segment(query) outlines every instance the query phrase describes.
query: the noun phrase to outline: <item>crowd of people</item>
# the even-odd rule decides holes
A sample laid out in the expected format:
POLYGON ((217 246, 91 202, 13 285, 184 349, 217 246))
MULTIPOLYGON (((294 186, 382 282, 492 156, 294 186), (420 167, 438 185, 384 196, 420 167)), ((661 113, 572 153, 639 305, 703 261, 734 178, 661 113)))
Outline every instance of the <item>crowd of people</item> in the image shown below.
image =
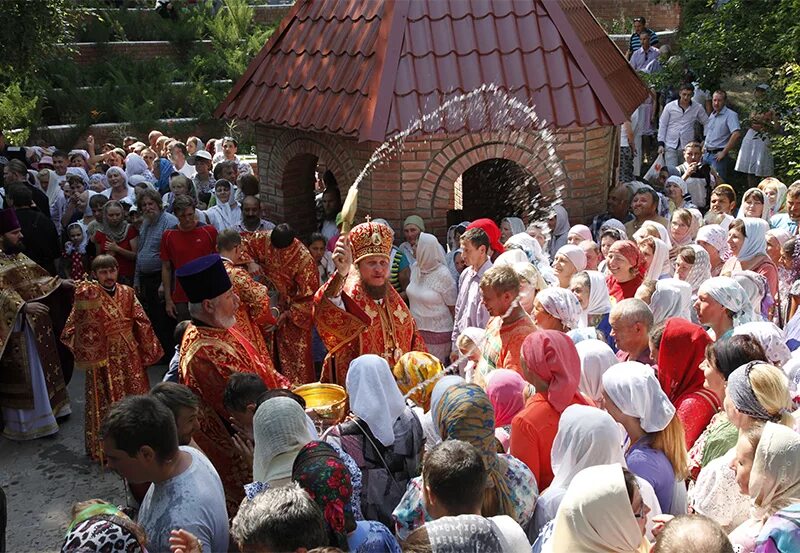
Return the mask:
MULTIPOLYGON (((146 144, 132 137, 96 150, 91 136, 84 151, 1 145, 4 166, 0 216, 0 404, 5 438, 27 440, 55 434, 71 409, 66 387, 75 368, 85 371, 85 446, 88 457, 124 477, 132 501, 121 507, 95 497, 75 504, 61 551, 257 551, 645 553, 784 553, 800 551, 800 242, 800 181, 787 186, 769 174, 739 196, 726 179, 725 161, 736 132, 722 93, 714 93, 711 116, 686 91, 662 111, 657 131, 667 163, 648 183, 626 178, 608 191, 607 211, 580 225, 556 202, 546 221, 481 218, 452 225, 442 238, 430 233, 418 214, 404 219, 401 238, 385 219, 345 220, 339 184, 323 169, 316 181, 318 232, 300 238, 289 224, 273 224, 251 166, 238 158, 235 138, 180 141, 152 130, 146 144), (346 416, 328 420, 300 387, 321 380, 346 390, 346 416), (168 367, 162 382, 151 387, 146 369, 158 363, 168 367), (706 126, 705 144, 692 136, 695 121, 706 126)), ((654 68, 656 36, 642 22, 631 43, 633 66, 654 68)))

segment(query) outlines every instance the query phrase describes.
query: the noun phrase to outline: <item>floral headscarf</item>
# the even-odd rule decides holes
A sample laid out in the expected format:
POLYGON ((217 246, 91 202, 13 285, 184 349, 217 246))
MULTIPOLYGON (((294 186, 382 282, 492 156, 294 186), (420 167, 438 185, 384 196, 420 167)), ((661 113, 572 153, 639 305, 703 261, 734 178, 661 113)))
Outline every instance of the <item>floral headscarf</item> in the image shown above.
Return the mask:
POLYGON ((428 353, 415 351, 404 354, 398 361, 392 371, 401 392, 413 401, 426 412, 430 409, 431 393, 438 379, 434 378, 444 370, 440 361, 434 356, 428 353))
POLYGON ((443 395, 437 413, 436 425, 443 439, 462 440, 471 444, 479 450, 488 470, 490 486, 495 488, 499 506, 499 514, 504 514, 518 520, 515 505, 511 497, 511 483, 507 475, 508 466, 507 461, 496 454, 495 429, 495 417, 493 405, 484 390, 474 384, 457 384, 448 388, 443 395))
POLYGON ((349 471, 333 447, 323 441, 312 441, 302 448, 295 459, 292 470, 292 479, 300 485, 318 505, 323 513, 329 533, 332 538, 331 543, 344 550, 349 550, 347 543, 347 530, 355 528, 355 521, 350 505, 350 500, 353 490, 349 471))

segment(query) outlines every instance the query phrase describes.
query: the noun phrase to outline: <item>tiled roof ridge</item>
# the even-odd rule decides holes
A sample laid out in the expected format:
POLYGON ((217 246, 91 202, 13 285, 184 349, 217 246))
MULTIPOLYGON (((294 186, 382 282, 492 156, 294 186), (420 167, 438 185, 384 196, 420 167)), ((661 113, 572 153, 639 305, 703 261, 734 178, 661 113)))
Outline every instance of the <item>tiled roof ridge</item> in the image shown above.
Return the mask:
MULTIPOLYGON (((515 87, 509 87, 503 84, 498 84, 496 88, 510 95, 525 89, 533 91, 538 91, 546 89, 554 91, 560 90, 566 87, 574 86, 576 88, 589 87, 588 83, 577 85, 566 81, 563 85, 554 86, 548 82, 538 87, 531 87, 525 84, 515 87)), ((443 95, 449 95, 457 92, 463 94, 473 91, 470 89, 465 89, 462 87, 454 87, 445 91, 435 89, 428 91, 422 91, 413 89, 406 93, 400 93, 395 90, 395 96, 401 98, 411 94, 430 95, 438 92, 443 95)))
POLYGON ((525 54, 532 54, 541 51, 547 54, 564 49, 563 45, 559 45, 554 48, 548 50, 542 46, 537 46, 531 49, 524 49, 518 46, 508 50, 503 50, 498 47, 488 50, 479 50, 477 47, 467 51, 460 51, 453 49, 443 53, 435 52, 428 52, 422 55, 417 55, 405 49, 401 55, 401 58, 407 57, 411 57, 417 60, 421 60, 431 56, 438 58, 449 56, 454 54, 460 57, 469 55, 476 53, 479 55, 488 55, 498 53, 502 55, 509 55, 518 52, 525 54))

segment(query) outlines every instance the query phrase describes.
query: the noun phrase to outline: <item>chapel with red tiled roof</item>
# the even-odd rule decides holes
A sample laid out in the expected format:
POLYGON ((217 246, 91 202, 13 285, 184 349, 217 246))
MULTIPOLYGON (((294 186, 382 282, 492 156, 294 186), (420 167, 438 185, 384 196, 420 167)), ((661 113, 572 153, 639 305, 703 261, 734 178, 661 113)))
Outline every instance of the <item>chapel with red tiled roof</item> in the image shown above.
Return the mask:
POLYGON ((530 198, 539 193, 546 200, 560 197, 574 221, 585 220, 605 209, 605 194, 614 181, 620 124, 644 101, 648 90, 581 0, 298 0, 214 114, 220 118, 245 120, 255 124, 262 199, 267 200, 274 220, 291 222, 301 234, 314 230, 314 172, 323 167, 332 172, 344 194, 379 145, 453 97, 490 83, 527 106, 534 106, 541 126, 552 132, 549 143, 537 129, 522 129, 510 143, 507 132, 488 126, 484 118, 456 117, 433 120, 410 135, 399 155, 373 170, 360 185, 359 213, 385 218, 397 226, 409 214, 421 215, 431 231, 442 237, 449 222, 486 216, 525 215, 525 205, 508 205, 509 181, 525 180, 530 198), (558 164, 546 153, 554 146, 558 164))

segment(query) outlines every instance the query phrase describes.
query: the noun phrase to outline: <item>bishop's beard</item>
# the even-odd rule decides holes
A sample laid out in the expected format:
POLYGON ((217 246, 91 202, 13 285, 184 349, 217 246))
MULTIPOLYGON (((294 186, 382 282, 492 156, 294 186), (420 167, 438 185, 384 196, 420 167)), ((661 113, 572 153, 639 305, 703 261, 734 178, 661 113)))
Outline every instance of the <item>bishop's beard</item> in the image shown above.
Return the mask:
POLYGON ((369 297, 374 300, 380 300, 385 298, 387 290, 388 283, 384 281, 384 284, 376 286, 367 284, 368 283, 361 281, 364 289, 369 297))

